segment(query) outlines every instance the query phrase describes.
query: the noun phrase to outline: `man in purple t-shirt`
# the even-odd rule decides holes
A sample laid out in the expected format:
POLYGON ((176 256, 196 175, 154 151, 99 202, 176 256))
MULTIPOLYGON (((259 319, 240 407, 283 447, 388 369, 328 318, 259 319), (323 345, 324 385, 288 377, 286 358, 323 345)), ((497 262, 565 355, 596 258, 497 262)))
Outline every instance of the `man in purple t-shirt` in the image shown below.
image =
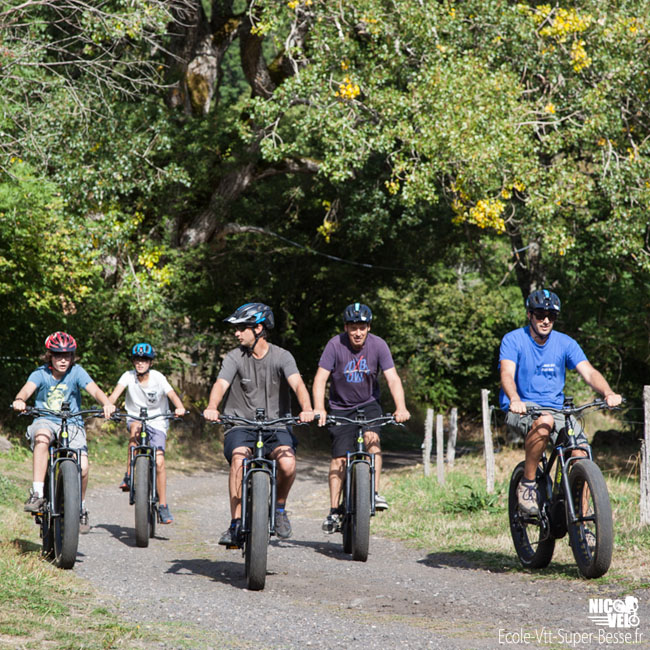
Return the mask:
MULTIPOLYGON (((388 345, 383 339, 370 333, 372 312, 365 304, 354 303, 346 307, 343 316, 345 331, 330 340, 323 351, 313 385, 314 413, 319 414, 318 427, 326 424, 325 395, 327 381, 330 379, 329 405, 331 414, 354 419, 359 409, 363 410, 365 418, 370 419, 383 415, 379 400, 378 373, 382 370, 395 404, 394 418, 398 422, 404 422, 411 417, 406 407, 402 383, 396 371, 388 345)), ((329 533, 335 533, 340 527, 339 505, 347 451, 353 451, 358 428, 354 425, 330 426, 329 431, 332 442, 332 457, 330 465, 329 480, 331 507, 330 512, 323 524, 323 530, 329 533)), ((375 454, 375 486, 378 491, 382 462, 379 434, 374 431, 366 430, 363 435, 367 452, 375 454)), ((375 493, 375 506, 378 511, 388 509, 386 499, 375 493)))

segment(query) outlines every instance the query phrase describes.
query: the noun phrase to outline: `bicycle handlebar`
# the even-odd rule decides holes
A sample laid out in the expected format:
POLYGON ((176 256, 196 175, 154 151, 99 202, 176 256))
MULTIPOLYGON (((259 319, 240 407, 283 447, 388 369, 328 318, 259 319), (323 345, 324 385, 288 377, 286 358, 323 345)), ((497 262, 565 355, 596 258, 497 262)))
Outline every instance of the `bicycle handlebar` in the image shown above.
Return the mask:
MULTIPOLYGON (((598 410, 603 409, 617 409, 620 407, 609 407, 604 399, 597 399, 593 401, 579 406, 563 406, 562 408, 546 407, 536 407, 527 409, 527 414, 529 415, 538 416, 548 412, 566 415, 579 415, 590 409, 598 410)), ((623 404, 625 401, 623 398, 623 404)))
POLYGON ((397 422, 392 414, 388 414, 377 418, 367 419, 353 419, 342 416, 335 416, 329 415, 326 421, 330 424, 333 424, 337 426, 344 424, 353 424, 361 426, 366 426, 373 425, 384 426, 390 424, 394 424, 400 426, 404 426, 404 424, 397 422))
MULTIPOLYGON (((156 415, 139 416, 133 415, 120 411, 116 411, 112 414, 111 419, 116 420, 130 419, 142 422, 156 419, 160 418, 167 419, 179 419, 183 416, 177 416, 174 412, 169 412, 156 415)), ((184 414, 185 416, 191 412, 187 409, 184 414)))
MULTIPOLYGON (((299 420, 299 418, 295 416, 289 416, 272 419, 256 420, 247 419, 239 416, 220 414, 218 420, 212 422, 217 423, 227 424, 227 423, 248 425, 257 428, 262 427, 268 427, 277 424, 287 424, 298 425, 309 424, 299 420)), ((318 416, 315 416, 314 421, 318 420, 318 416)))
MULTIPOLYGON (((51 415, 61 419, 65 420, 80 416, 103 417, 103 410, 98 408, 82 410, 74 412, 72 411, 58 411, 42 407, 35 407, 29 406, 23 411, 19 412, 19 416, 47 415, 51 415)), ((11 405, 10 408, 14 408, 11 405)))

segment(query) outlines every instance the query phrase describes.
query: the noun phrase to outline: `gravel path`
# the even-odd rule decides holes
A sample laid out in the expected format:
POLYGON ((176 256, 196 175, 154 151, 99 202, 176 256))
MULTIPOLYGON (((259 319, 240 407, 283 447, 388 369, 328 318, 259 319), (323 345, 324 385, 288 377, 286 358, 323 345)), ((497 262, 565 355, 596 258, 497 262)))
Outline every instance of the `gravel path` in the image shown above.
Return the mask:
POLYGON ((531 575, 493 572, 468 565, 457 556, 413 550, 395 541, 372 536, 368 562, 359 564, 342 552, 340 535, 327 536, 319 529, 327 502, 325 462, 314 472, 302 459, 288 506, 295 535, 289 540, 271 541, 265 590, 257 593, 246 591, 242 553, 218 546, 217 539, 228 523, 227 474, 222 469, 212 473, 172 474, 168 481, 171 507, 176 520, 171 526, 159 526, 147 549, 134 546, 134 515, 126 496, 114 487, 90 486, 88 503, 93 530, 81 538, 75 574, 91 583, 122 616, 149 626, 161 621, 178 623, 178 644, 164 647, 181 647, 185 629, 191 626, 200 648, 391 648, 437 648, 452 650, 495 648, 563 648, 650 647, 650 589, 633 593, 639 600, 639 627, 601 627, 589 619, 589 598, 622 598, 622 589, 580 580, 539 579, 531 575), (641 644, 628 644, 625 632, 641 644))

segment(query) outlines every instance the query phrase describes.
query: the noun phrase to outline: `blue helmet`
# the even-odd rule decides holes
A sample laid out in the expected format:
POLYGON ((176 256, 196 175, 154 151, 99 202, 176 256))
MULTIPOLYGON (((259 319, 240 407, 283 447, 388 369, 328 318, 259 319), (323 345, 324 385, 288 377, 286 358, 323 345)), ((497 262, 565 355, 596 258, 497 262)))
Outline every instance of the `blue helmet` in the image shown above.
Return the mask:
POLYGON ((528 312, 537 309, 553 310, 560 313, 561 303, 559 298, 556 294, 545 289, 538 289, 540 290, 533 291, 526 300, 526 308, 528 312))
POLYGON ((134 345, 131 351, 131 358, 138 357, 146 358, 152 360, 156 357, 155 349, 148 343, 138 343, 134 345))
POLYGON ((235 312, 223 321, 235 325, 246 325, 252 327, 260 323, 264 325, 268 330, 273 329, 274 325, 274 317, 271 308, 262 303, 246 303, 235 310, 235 312))
POLYGON ((349 323, 364 322, 370 324, 372 320, 372 313, 370 309, 367 305, 358 302, 348 305, 345 309, 343 315, 343 323, 349 323))

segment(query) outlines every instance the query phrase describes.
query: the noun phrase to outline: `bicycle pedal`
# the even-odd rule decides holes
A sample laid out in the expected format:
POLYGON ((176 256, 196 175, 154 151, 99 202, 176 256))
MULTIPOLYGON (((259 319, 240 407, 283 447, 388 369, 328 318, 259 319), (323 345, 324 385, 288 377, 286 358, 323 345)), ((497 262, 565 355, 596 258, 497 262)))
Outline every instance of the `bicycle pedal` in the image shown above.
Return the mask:
POLYGON ((236 550, 241 548, 240 546, 236 544, 231 544, 233 545, 227 545, 226 548, 228 550, 236 550))

